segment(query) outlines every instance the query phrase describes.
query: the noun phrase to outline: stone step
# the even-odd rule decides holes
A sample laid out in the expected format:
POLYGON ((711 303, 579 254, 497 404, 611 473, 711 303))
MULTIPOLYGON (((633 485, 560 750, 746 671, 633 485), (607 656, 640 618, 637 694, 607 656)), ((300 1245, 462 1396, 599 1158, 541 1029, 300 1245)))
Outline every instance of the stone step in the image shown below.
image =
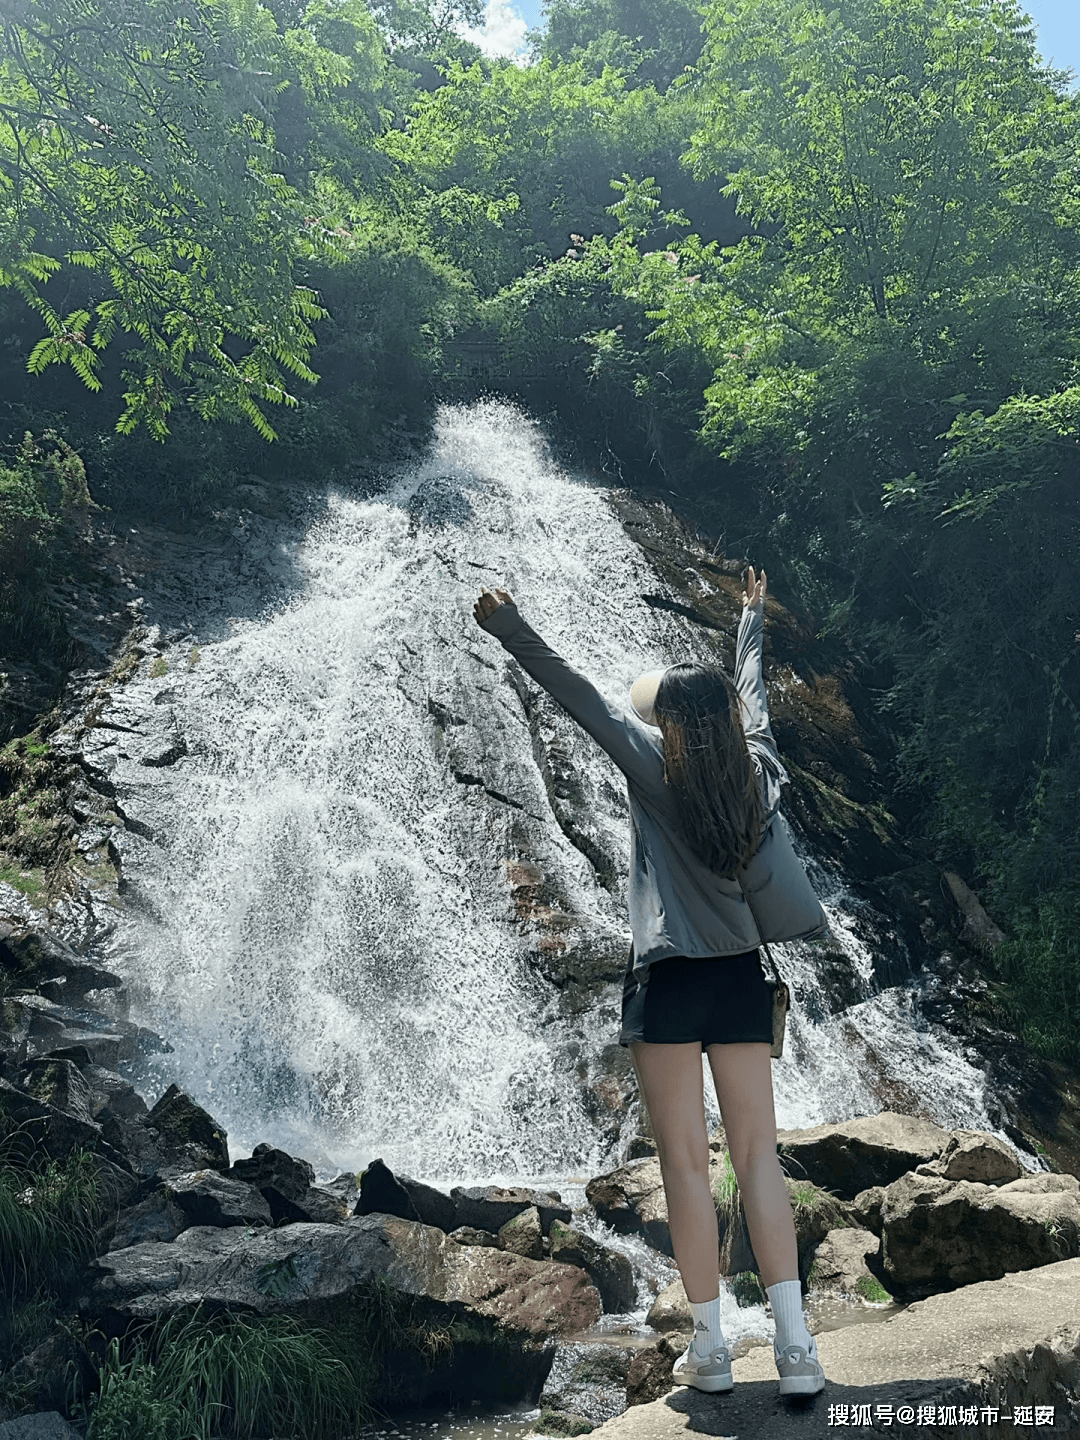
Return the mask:
POLYGON ((756 1348, 733 1362, 734 1391, 718 1395, 680 1386, 658 1400, 634 1407, 590 1432, 603 1440, 670 1440, 695 1432, 726 1440, 820 1440, 843 1433, 909 1435, 924 1440, 957 1440, 961 1436, 989 1440, 1032 1434, 1080 1436, 1080 1258, 1072 1258, 917 1301, 885 1323, 844 1328, 817 1336, 819 1356, 828 1378, 823 1392, 803 1401, 780 1398, 771 1345, 756 1348), (1013 1423, 1013 1406, 1051 1406, 1055 1412, 1038 1424, 1033 1413, 1013 1423), (978 1407, 978 1420, 968 1424, 958 1407, 978 1407), (934 1406, 934 1422, 920 1415, 919 1406, 934 1406), (955 1416, 938 1415, 939 1407, 958 1406, 955 1416), (911 1419, 902 1419, 901 1406, 912 1407, 911 1419), (834 1406, 850 1407, 843 1421, 834 1406), (892 1421, 886 1424, 885 1407, 891 1407, 892 1421), (869 1417, 853 1408, 869 1406, 869 1417))

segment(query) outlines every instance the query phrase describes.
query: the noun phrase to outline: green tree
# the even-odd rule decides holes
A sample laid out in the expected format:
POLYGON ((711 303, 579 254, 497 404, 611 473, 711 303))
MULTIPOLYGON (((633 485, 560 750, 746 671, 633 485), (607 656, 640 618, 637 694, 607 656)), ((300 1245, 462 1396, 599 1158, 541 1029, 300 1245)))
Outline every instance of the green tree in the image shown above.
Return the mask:
POLYGON ((701 6, 688 0, 551 0, 542 7, 547 26, 532 36, 536 55, 563 64, 581 62, 588 73, 600 75, 607 66, 627 75, 629 84, 650 84, 662 91, 698 61, 703 43, 701 6))
MULTIPOLYGON (((278 171, 270 108, 287 52, 269 11, 249 0, 22 0, 5 10, 0 43, 0 284, 14 287, 41 317, 48 332, 30 354, 30 370, 68 363, 90 389, 100 388, 99 355, 118 331, 134 338, 123 375, 125 408, 116 425, 125 434, 143 423, 161 440, 178 393, 203 418, 248 419, 267 440, 275 435, 258 402, 297 403, 286 387, 285 371, 309 381, 310 321, 323 313, 310 290, 293 282, 292 259, 326 252, 330 241, 314 224, 305 227, 302 202, 278 171), (86 268, 93 276, 91 303, 61 316, 41 291, 64 262, 86 268)), ((303 46, 292 44, 291 60, 303 59, 303 46)))

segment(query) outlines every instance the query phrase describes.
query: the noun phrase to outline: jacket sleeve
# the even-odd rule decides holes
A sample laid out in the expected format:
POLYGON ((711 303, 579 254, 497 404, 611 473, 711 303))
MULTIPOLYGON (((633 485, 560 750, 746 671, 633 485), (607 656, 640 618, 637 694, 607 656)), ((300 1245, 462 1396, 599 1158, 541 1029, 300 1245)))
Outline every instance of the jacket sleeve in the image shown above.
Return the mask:
POLYGON ((645 791, 665 790, 662 755, 643 724, 630 714, 606 699, 587 678, 551 649, 523 619, 514 603, 502 603, 482 624, 518 662, 609 755, 625 776, 645 791))
POLYGON ((764 629, 763 606, 744 606, 737 637, 735 667, 735 683, 742 705, 742 717, 748 748, 761 767, 765 791, 767 813, 772 814, 780 803, 780 785, 790 782, 790 778, 780 759, 769 720, 762 664, 764 629))

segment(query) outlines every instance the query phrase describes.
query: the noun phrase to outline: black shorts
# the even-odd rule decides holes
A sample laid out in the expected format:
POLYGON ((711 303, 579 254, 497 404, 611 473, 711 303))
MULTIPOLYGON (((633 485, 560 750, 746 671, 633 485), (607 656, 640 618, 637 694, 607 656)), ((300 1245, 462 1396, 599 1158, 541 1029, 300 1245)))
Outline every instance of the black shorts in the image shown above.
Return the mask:
POLYGON ((679 956, 656 961, 640 975, 634 973, 632 946, 625 975, 619 1045, 627 1046, 634 1041, 669 1044, 699 1042, 703 1050, 711 1043, 772 1042, 774 982, 763 970, 758 949, 730 955, 698 958, 679 956))

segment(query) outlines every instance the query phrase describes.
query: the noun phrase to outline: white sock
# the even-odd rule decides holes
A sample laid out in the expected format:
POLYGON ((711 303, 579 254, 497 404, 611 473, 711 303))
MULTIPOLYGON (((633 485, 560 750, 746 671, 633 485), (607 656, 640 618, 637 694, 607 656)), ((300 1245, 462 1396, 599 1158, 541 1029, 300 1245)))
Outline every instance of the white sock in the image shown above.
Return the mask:
POLYGON ((774 1343, 776 1350, 781 1352, 790 1344, 800 1344, 811 1354, 816 1354, 816 1345, 806 1326, 803 1309, 801 1285, 798 1279, 777 1282, 766 1289, 775 1321, 776 1333, 774 1343))
POLYGON ((702 1303, 689 1302, 695 1325, 693 1347, 695 1354, 702 1359, 720 1347, 726 1347, 726 1342, 721 1326, 721 1314, 722 1302, 719 1293, 715 1299, 702 1303))

